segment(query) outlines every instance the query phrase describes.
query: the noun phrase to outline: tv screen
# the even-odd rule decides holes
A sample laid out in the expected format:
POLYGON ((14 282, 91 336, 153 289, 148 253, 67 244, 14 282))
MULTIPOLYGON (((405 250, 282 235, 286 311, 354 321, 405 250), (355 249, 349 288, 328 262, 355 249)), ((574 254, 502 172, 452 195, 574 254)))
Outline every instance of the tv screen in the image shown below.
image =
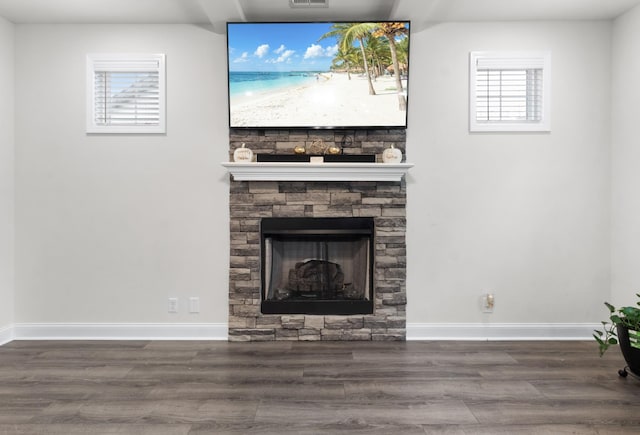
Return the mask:
POLYGON ((229 127, 236 128, 407 128, 407 97, 409 62, 409 21, 397 22, 349 22, 227 23, 229 114, 229 127))

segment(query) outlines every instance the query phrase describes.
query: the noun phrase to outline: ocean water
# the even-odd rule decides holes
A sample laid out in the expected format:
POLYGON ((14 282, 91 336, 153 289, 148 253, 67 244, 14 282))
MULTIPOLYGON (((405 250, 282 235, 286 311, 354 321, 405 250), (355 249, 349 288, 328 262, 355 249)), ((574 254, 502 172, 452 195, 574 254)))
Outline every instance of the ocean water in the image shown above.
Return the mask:
POLYGON ((268 91, 309 83, 316 81, 316 72, 302 72, 297 71, 293 72, 229 72, 229 87, 230 97, 244 95, 250 92, 253 93, 268 91))

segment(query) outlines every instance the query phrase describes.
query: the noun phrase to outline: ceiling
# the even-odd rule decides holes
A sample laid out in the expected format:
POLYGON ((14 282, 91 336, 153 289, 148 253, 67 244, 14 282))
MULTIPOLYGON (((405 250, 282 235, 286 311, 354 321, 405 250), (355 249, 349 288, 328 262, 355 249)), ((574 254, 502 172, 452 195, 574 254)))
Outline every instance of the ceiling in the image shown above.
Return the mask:
POLYGON ((433 23, 457 21, 581 20, 612 19, 639 4, 640 0, 328 0, 328 8, 289 8, 289 0, 0 0, 0 15, 13 23, 63 23, 78 24, 117 23, 129 24, 138 23, 157 23, 213 25, 215 31, 224 32, 226 21, 333 21, 404 20, 411 19, 414 32, 433 23))

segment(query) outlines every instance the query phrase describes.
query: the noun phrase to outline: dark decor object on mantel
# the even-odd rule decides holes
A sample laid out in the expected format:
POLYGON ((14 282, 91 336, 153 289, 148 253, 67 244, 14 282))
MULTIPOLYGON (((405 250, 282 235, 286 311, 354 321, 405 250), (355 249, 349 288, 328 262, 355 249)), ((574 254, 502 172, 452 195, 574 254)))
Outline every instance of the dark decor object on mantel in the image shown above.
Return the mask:
POLYGON ((324 158, 324 162, 347 163, 376 163, 376 158, 375 154, 346 155, 342 154, 327 154, 323 156, 324 158))
POLYGON ((345 154, 328 154, 317 156, 305 154, 262 154, 257 154, 256 159, 257 162, 309 162, 312 157, 322 157, 325 163, 374 163, 376 162, 376 158, 375 154, 359 154, 355 155, 345 154))
POLYGON ((309 162, 311 156, 306 154, 264 154, 260 153, 256 155, 256 161, 259 162, 309 162))

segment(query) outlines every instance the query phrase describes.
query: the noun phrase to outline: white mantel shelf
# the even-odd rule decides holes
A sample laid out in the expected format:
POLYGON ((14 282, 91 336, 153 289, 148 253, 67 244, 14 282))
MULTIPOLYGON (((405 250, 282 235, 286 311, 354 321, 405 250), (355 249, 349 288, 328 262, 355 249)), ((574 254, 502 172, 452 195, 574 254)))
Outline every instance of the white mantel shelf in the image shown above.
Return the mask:
POLYGON ((236 181, 396 181, 400 181, 410 168, 415 165, 408 163, 391 164, 387 163, 329 163, 285 162, 262 162, 244 163, 228 162, 223 164, 236 181))

